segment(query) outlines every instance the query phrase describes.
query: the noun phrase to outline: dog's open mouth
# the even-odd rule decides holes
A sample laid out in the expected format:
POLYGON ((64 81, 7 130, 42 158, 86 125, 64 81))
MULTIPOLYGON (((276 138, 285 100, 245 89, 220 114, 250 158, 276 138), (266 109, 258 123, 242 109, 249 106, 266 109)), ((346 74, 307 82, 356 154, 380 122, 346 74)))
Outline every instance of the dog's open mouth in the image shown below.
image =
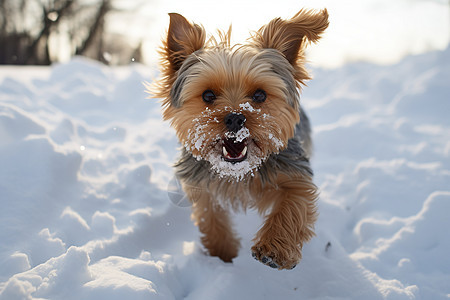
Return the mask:
POLYGON ((241 162, 247 158, 247 140, 245 139, 241 141, 237 141, 236 138, 226 138, 226 136, 223 140, 222 147, 222 155, 224 160, 233 163, 241 162))

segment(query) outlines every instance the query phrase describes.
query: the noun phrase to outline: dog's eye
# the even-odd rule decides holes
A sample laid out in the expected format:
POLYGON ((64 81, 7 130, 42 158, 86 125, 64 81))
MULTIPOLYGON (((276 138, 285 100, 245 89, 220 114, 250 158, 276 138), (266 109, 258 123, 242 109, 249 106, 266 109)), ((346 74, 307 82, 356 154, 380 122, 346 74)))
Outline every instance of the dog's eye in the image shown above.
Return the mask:
POLYGON ((252 99, 254 102, 261 103, 265 101, 267 97, 267 95, 265 91, 261 89, 257 89, 254 93, 252 97, 252 99))
POLYGON ((216 96, 212 90, 205 90, 202 95, 202 97, 203 101, 207 103, 212 103, 215 99, 216 101, 216 96))

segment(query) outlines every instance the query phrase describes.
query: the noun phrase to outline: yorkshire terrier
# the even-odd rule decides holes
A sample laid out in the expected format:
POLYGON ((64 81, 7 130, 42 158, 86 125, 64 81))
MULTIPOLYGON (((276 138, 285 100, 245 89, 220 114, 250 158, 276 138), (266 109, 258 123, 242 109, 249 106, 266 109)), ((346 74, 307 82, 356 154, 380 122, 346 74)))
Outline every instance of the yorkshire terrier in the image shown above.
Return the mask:
POLYGON ((299 103, 299 91, 310 77, 305 67, 305 47, 311 42, 316 42, 329 24, 327 9, 319 11, 301 9, 293 18, 286 20, 276 18, 253 34, 247 44, 231 46, 230 38, 231 32, 219 32, 220 41, 213 37, 207 40, 204 28, 185 19, 182 15, 171 12, 169 28, 161 50, 161 78, 157 80, 153 94, 162 100, 163 118, 170 121, 182 146, 181 158, 176 164, 176 174, 185 193, 192 203, 192 218, 202 234, 201 240, 209 255, 216 256, 228 263, 237 256, 241 243, 233 230, 228 211, 255 207, 265 218, 265 222, 255 236, 252 251, 253 257, 269 267, 280 269, 293 269, 302 257, 302 246, 314 236, 314 224, 317 218, 316 200, 318 195, 309 161, 312 151, 309 121, 299 103))

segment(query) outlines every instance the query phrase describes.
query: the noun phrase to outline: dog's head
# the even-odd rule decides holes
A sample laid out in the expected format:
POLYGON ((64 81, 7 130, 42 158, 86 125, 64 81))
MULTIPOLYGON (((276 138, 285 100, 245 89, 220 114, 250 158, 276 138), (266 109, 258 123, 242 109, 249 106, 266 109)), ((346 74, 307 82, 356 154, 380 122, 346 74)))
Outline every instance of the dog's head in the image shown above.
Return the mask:
POLYGON ((161 51, 162 57, 161 79, 157 81, 156 96, 162 98, 164 120, 170 120, 182 145, 197 159, 209 161, 212 167, 219 175, 240 180, 247 174, 252 174, 270 154, 277 153, 287 146, 288 139, 293 137, 295 126, 299 121, 299 97, 298 90, 309 77, 304 65, 304 48, 310 42, 316 42, 328 25, 328 15, 326 10, 318 11, 302 10, 289 20, 275 19, 253 34, 246 45, 230 46, 230 31, 220 34, 220 42, 211 37, 207 42, 204 28, 188 21, 180 14, 170 14, 170 26, 161 51))

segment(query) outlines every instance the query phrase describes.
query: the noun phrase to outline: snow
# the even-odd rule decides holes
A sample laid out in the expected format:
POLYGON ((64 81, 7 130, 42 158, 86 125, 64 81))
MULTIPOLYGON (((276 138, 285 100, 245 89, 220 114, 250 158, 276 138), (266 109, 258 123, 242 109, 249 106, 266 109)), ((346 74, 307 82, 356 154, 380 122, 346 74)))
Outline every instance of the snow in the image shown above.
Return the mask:
POLYGON ((246 102, 239 105, 239 106, 242 111, 255 112, 260 112, 260 109, 256 109, 248 102, 246 102))
POLYGON ((250 136, 250 133, 248 129, 245 126, 236 132, 229 131, 225 133, 225 136, 228 138, 235 138, 236 143, 237 142, 241 142, 250 136))
POLYGON ((142 82, 152 80, 158 74, 152 69, 138 65, 120 68, 111 68, 80 58, 51 67, 0 68, 0 299, 356 299, 450 299, 450 236, 448 232, 450 225, 450 117, 450 49, 406 58, 397 65, 383 66, 361 63, 348 65, 334 70, 313 69, 314 79, 304 91, 302 101, 313 124, 315 151, 312 161, 316 181, 321 191, 316 236, 304 249, 302 262, 293 271, 278 271, 264 266, 250 256, 251 239, 262 222, 255 212, 235 216, 236 230, 242 237, 242 250, 231 265, 203 254, 197 229, 190 220, 190 210, 178 186, 174 184, 172 165, 178 154, 177 138, 166 122, 161 122, 159 102, 147 98, 142 82))

